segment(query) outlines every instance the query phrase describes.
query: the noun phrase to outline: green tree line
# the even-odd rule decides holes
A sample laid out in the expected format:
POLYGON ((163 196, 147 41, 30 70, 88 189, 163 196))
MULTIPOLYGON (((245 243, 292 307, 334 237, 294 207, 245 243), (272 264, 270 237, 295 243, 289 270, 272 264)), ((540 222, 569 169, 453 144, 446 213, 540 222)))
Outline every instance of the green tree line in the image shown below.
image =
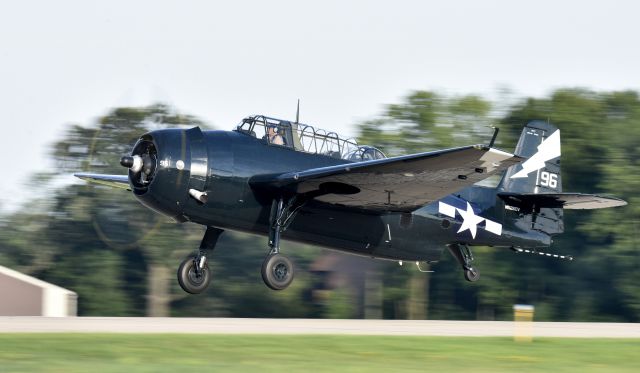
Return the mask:
MULTIPOLYGON (((431 266, 432 273, 421 273, 413 266, 380 261, 379 266, 383 318, 476 319, 510 319, 515 302, 536 305, 536 320, 640 321, 640 253, 637 240, 639 227, 638 169, 640 130, 640 101, 637 91, 595 92, 583 89, 560 89, 543 98, 521 98, 506 104, 475 95, 452 96, 426 91, 412 92, 399 103, 386 106, 380 114, 356 125, 359 143, 377 146, 389 156, 489 141, 492 124, 502 129, 496 146, 512 151, 523 125, 533 119, 549 120, 562 130, 562 177, 565 191, 612 194, 627 200, 630 205, 618 209, 565 212, 565 234, 555 237, 552 251, 575 256, 573 263, 518 254, 503 249, 479 248, 473 252, 484 277, 474 285, 465 282, 453 258, 445 251, 440 262, 431 266)), ((122 173, 118 158, 129 151, 139 135, 153 128, 207 126, 203 122, 163 104, 137 108, 115 108, 92 125, 74 125, 51 148, 54 170, 33 176, 32 187, 40 192, 17 211, 0 217, 0 263, 79 293, 79 315, 286 317, 358 317, 351 296, 342 289, 326 289, 318 296, 323 277, 307 270, 326 251, 287 242, 287 253, 298 267, 294 284, 284 292, 273 292, 263 285, 258 271, 266 251, 265 238, 232 232, 223 233, 210 264, 214 278, 210 288, 198 297, 185 294, 176 284, 175 271, 180 260, 196 248, 204 231, 199 225, 174 223, 142 207, 129 192, 80 183, 69 183, 68 176, 80 170, 107 173, 122 173)))

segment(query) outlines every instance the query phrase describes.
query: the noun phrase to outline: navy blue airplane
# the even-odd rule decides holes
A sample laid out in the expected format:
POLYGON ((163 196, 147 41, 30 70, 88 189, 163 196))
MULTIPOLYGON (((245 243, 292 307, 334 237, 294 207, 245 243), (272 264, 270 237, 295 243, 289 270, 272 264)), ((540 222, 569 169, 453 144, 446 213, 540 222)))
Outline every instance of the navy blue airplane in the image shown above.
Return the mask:
POLYGON ((262 279, 273 290, 284 290, 293 280, 294 270, 291 261, 279 252, 281 238, 375 258, 422 263, 436 263, 446 247, 460 264, 468 281, 477 281, 480 273, 472 265, 471 246, 492 246, 566 259, 570 258, 541 251, 551 245, 553 236, 564 232, 563 209, 594 209, 627 205, 621 199, 596 195, 562 192, 560 130, 548 123, 537 121, 526 124, 513 154, 493 148, 497 129, 489 145, 474 145, 388 158, 378 149, 300 123, 260 116, 246 117, 233 131, 203 131, 199 128, 157 130, 142 135, 130 154, 121 158, 121 164, 128 169, 128 175, 75 174, 81 179, 131 190, 142 205, 181 222, 193 222, 207 227, 198 251, 179 264, 178 281, 186 292, 197 294, 206 289, 211 278, 207 262, 223 229, 267 236, 268 252, 262 266, 262 279))

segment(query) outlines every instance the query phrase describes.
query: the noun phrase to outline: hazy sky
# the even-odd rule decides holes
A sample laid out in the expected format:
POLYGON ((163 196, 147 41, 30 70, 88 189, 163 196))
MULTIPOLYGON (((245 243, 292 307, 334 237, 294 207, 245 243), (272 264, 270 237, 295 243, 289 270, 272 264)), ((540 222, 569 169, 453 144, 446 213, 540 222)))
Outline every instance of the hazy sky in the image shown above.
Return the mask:
POLYGON ((49 145, 61 137, 68 123, 88 124, 112 107, 166 101, 185 113, 193 114, 221 129, 230 129, 244 116, 257 113, 293 119, 297 97, 301 99, 301 121, 353 135, 353 123, 379 114, 384 104, 396 102, 413 89, 435 89, 451 93, 495 94, 497 87, 507 86, 520 95, 544 95, 557 86, 580 86, 603 90, 640 89, 640 21, 640 7, 635 1, 324 1, 38 1, 0 1, 0 116, 2 131, 0 152, 5 168, 0 186, 0 204, 9 209, 28 196, 23 187, 31 173, 52 166, 47 160, 49 145))

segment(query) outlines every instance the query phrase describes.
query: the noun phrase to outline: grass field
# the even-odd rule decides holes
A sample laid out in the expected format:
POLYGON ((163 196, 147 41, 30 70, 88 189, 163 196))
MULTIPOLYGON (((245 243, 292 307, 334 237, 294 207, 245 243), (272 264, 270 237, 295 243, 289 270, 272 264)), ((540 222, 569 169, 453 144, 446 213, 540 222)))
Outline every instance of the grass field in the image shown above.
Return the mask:
POLYGON ((158 334, 0 334, 0 372, 172 372, 185 371, 195 368, 202 372, 308 372, 366 372, 417 371, 530 372, 640 372, 640 340, 620 339, 538 339, 531 343, 516 343, 507 338, 439 337, 319 336, 270 336, 158 334))

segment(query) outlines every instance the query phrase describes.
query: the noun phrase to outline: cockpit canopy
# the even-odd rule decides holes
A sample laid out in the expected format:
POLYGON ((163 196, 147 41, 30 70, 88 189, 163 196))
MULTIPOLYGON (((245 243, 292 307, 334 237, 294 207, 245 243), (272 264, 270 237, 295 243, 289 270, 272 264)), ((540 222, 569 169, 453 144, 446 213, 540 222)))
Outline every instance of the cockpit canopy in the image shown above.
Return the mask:
POLYGON ((309 125, 272 118, 260 115, 245 117, 237 127, 237 131, 265 140, 270 145, 289 147, 297 151, 315 154, 319 154, 352 161, 360 161, 387 158, 380 150, 370 146, 359 146, 354 138, 343 139, 337 133, 315 128, 309 125))

